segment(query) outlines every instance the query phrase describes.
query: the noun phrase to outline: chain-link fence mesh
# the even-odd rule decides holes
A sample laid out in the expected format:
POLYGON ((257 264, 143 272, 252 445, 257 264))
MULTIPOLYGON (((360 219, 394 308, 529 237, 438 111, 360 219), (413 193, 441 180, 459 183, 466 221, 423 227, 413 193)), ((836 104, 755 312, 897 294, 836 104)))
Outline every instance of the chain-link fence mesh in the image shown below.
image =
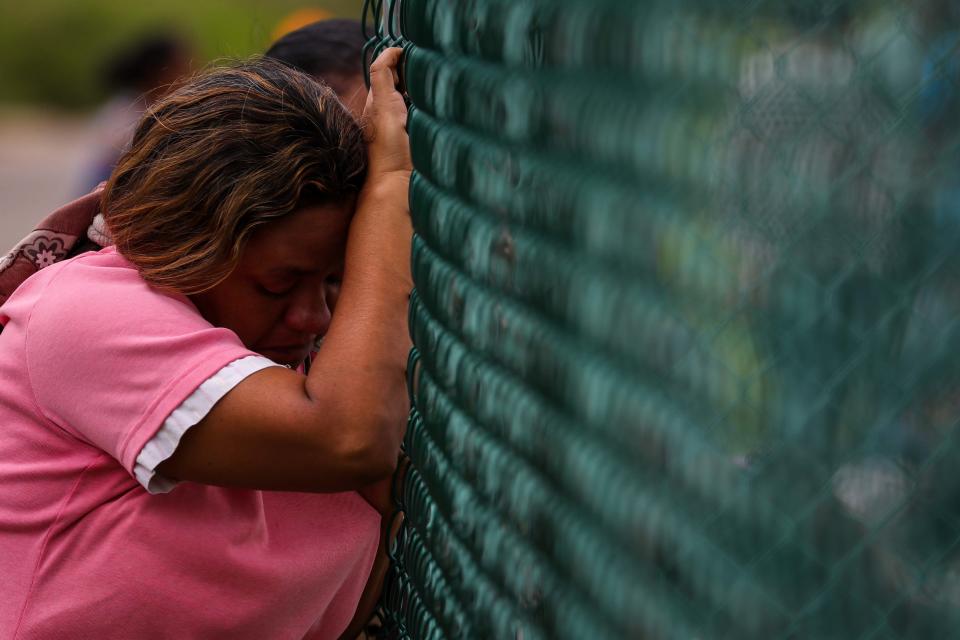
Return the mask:
POLYGON ((398 494, 405 514, 385 595, 387 627, 396 636, 416 638, 938 638, 960 635, 960 255, 960 8, 947 0, 869 1, 372 0, 370 47, 405 46, 404 79, 412 104, 409 126, 415 169, 409 196, 414 223, 411 390, 415 401, 405 445, 413 464, 398 494))

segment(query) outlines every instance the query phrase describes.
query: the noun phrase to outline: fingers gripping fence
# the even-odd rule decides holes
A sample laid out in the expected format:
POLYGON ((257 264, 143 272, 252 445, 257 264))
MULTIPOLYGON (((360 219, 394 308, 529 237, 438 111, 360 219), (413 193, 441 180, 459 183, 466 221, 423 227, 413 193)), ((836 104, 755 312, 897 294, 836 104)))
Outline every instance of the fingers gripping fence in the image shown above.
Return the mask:
POLYGON ((935 638, 952 636, 960 623, 960 357, 960 154, 960 18, 953 3, 932 1, 777 2, 560 0, 387 0, 368 2, 370 48, 405 47, 403 77, 412 105, 408 124, 415 169, 409 192, 414 228, 410 387, 414 403, 404 445, 412 463, 396 493, 405 518, 392 550, 393 565, 384 596, 386 633, 409 638, 935 638))

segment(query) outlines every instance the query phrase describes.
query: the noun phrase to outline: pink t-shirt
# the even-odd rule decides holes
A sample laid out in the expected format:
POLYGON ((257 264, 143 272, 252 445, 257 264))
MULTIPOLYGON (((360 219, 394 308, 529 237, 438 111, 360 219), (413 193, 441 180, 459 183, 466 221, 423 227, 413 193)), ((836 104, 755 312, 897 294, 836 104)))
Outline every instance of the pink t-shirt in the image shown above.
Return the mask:
POLYGON ((253 355, 231 331, 208 324, 186 297, 162 294, 148 286, 115 250, 107 249, 50 266, 28 279, 0 309, 0 463, 0 639, 96 638, 261 639, 336 638, 349 623, 373 563, 380 516, 356 493, 316 494, 239 490, 185 482, 163 495, 150 495, 133 476, 137 457, 170 415, 206 380, 234 361, 253 355))

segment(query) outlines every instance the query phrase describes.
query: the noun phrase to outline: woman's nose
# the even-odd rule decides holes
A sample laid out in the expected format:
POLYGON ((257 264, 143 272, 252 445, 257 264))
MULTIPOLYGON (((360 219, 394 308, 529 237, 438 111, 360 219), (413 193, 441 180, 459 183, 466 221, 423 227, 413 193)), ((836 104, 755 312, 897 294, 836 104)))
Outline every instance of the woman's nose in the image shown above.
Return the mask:
POLYGON ((312 291, 305 291, 294 299, 288 308, 286 315, 286 323, 289 328, 301 334, 307 334, 315 336, 322 336, 328 331, 332 314, 332 306, 325 286, 315 287, 312 291))

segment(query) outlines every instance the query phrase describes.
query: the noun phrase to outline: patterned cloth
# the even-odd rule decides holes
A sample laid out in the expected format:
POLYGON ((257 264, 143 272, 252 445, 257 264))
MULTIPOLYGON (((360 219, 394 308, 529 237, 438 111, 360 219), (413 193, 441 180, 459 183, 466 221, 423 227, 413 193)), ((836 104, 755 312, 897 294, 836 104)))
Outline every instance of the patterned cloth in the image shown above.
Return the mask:
POLYGON ((34 230, 23 239, 5 256, 0 259, 0 304, 4 303, 18 286, 30 276, 45 267, 88 250, 99 250, 109 239, 99 213, 104 184, 102 182, 94 191, 58 209, 42 220, 34 230), (95 218, 99 219, 99 225, 95 224, 95 218))

